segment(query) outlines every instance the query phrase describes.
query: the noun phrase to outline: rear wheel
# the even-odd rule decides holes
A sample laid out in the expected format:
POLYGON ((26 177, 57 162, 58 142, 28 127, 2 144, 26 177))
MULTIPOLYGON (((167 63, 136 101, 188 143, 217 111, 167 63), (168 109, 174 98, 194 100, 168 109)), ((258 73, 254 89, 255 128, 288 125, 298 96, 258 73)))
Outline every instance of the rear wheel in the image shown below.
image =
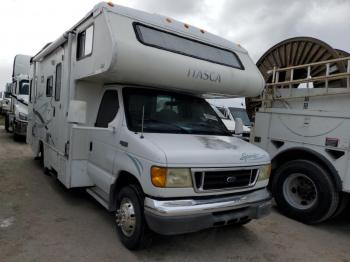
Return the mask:
POLYGON ((152 239, 151 232, 148 227, 144 217, 143 198, 141 190, 138 186, 134 185, 130 185, 121 189, 118 193, 117 199, 116 216, 117 231, 121 241, 128 249, 133 250, 141 249, 146 247, 150 244, 152 239))
POLYGON ((338 207, 339 199, 339 193, 335 190, 335 186, 329 176, 328 172, 321 166, 309 160, 293 160, 282 165, 275 173, 272 179, 272 192, 279 209, 283 213, 289 217, 305 223, 318 223, 327 219, 333 215, 338 207))
POLYGON ((341 193, 340 196, 340 197, 339 201, 338 206, 335 212, 332 216, 332 218, 335 218, 342 214, 345 209, 347 208, 349 201, 349 194, 345 193, 341 193))

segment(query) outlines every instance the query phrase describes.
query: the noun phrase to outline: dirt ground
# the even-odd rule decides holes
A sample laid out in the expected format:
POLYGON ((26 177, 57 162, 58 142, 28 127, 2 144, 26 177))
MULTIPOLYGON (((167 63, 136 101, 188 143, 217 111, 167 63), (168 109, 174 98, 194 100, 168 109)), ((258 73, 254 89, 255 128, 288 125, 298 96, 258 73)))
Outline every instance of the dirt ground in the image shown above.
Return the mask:
POLYGON ((343 262, 350 261, 350 210, 338 219, 315 226, 307 226, 289 219, 279 214, 275 209, 269 217, 251 223, 243 227, 227 227, 207 230, 193 234, 169 237, 157 236, 149 249, 136 252, 130 252, 122 246, 117 237, 112 216, 82 190, 67 190, 55 179, 45 175, 33 157, 29 146, 24 143, 13 142, 11 135, 6 133, 0 126, 0 262, 52 261, 61 261, 170 261, 309 261, 339 261, 343 262))

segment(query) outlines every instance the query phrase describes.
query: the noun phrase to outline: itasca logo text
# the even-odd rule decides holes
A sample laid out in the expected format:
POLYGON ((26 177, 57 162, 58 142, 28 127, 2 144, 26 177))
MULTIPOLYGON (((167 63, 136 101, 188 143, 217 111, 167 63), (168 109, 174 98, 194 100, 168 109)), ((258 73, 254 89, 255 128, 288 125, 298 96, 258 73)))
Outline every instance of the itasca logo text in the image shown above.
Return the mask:
POLYGON ((221 83, 221 77, 219 73, 213 72, 202 71, 202 70, 189 69, 187 75, 189 77, 191 77, 195 79, 201 79, 205 81, 209 81, 217 83, 221 83))

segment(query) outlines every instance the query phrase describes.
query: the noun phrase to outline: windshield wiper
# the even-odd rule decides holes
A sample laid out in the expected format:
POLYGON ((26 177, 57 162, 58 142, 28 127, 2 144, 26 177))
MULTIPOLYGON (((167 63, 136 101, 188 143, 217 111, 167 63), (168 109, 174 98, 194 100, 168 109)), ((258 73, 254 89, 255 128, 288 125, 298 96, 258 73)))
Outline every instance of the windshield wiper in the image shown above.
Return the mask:
MULTIPOLYGON (((224 135, 222 134, 226 135, 231 136, 231 133, 228 131, 211 124, 205 122, 201 122, 199 123, 193 123, 198 125, 215 129, 219 134, 217 135, 224 135)), ((218 134, 214 132, 209 130, 205 132, 216 134, 218 134)))
POLYGON ((184 133, 188 133, 190 132, 186 129, 180 126, 173 123, 171 123, 155 119, 151 118, 149 119, 145 119, 145 122, 153 122, 163 124, 170 126, 175 127, 180 130, 186 132, 184 133))

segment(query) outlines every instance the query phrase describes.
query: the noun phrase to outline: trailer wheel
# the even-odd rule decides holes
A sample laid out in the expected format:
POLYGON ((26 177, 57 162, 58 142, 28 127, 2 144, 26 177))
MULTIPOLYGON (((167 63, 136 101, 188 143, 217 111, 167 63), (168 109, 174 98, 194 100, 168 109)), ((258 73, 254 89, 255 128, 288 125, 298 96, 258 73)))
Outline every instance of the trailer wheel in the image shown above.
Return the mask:
POLYGON ((282 165, 274 174, 272 182, 272 192, 278 207, 280 211, 289 217, 305 223, 312 224, 321 222, 331 217, 335 212, 338 206, 339 200, 339 194, 335 189, 335 187, 326 170, 318 164, 308 160, 293 160, 282 165))
POLYGON ((128 249, 132 250, 136 250, 144 248, 150 245, 152 238, 152 234, 148 227, 144 217, 143 199, 141 191, 138 186, 134 185, 129 185, 124 187, 118 192, 117 199, 117 204, 116 208, 115 219, 117 227, 118 234, 121 241, 128 249))

